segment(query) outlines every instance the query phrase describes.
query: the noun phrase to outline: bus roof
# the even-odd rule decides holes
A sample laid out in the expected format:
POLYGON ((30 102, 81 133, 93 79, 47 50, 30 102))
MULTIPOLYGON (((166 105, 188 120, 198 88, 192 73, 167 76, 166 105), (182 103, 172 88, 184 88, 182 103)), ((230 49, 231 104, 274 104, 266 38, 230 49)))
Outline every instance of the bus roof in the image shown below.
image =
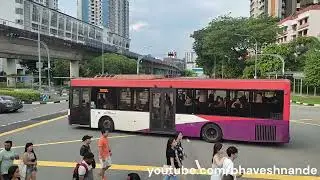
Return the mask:
POLYGON ((171 88, 194 89, 241 89, 246 90, 246 89, 269 90, 290 90, 290 81, 285 79, 276 80, 272 79, 218 79, 196 78, 187 78, 183 77, 167 78, 163 76, 147 75, 111 75, 107 76, 97 76, 93 78, 79 78, 71 79, 71 87, 113 87, 136 88, 171 88))

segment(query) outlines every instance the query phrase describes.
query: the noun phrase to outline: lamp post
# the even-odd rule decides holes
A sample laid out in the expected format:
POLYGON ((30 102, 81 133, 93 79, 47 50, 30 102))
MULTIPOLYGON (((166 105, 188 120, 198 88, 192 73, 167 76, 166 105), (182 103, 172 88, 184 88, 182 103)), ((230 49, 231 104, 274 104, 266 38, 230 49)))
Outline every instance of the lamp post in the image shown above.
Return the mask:
MULTIPOLYGON (((48 82, 49 90, 51 86, 50 73, 51 66, 50 61, 50 56, 49 49, 47 45, 48 44, 46 44, 42 41, 39 42, 45 47, 47 53, 48 63, 48 82)), ((31 41, 38 42, 40 41, 24 37, 20 37, 18 38, 31 41)), ((40 64, 39 62, 39 66, 40 68, 40 64)), ((40 73, 41 75, 41 72, 40 73)))
POLYGON ((42 69, 41 64, 41 54, 40 50, 41 52, 40 47, 40 31, 42 23, 42 10, 43 9, 39 10, 39 18, 38 33, 38 66, 39 76, 38 74, 39 78, 39 89, 41 89, 41 67, 42 69))
POLYGON ((257 55, 264 56, 262 55, 269 56, 270 56, 278 58, 282 61, 282 73, 284 78, 285 74, 285 61, 283 57, 277 54, 259 54, 257 55))
POLYGON ((102 52, 101 57, 102 71, 101 73, 103 76, 104 72, 104 56, 103 58, 104 50, 104 44, 102 39, 102 45, 101 52, 102 50, 101 54, 102 52))
POLYGON ((236 34, 234 34, 238 36, 249 37, 253 38, 255 41, 255 72, 254 79, 257 79, 257 63, 258 49, 258 43, 256 39, 257 38, 252 37, 254 36, 246 35, 236 34))

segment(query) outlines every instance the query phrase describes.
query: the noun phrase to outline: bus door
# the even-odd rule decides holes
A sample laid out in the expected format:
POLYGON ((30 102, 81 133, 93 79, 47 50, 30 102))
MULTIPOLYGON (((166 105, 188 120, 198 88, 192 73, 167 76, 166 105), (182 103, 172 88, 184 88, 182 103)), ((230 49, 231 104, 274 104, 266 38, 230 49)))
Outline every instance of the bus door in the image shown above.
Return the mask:
POLYGON ((150 98, 151 98, 150 102, 150 130, 152 131, 175 132, 175 113, 176 109, 175 108, 175 104, 176 100, 175 99, 176 93, 175 89, 151 89, 150 98))
POLYGON ((91 99, 90 95, 91 93, 91 89, 89 88, 73 88, 71 92, 70 96, 72 96, 70 104, 70 124, 84 125, 85 126, 90 125, 90 117, 91 103, 90 99, 91 99))

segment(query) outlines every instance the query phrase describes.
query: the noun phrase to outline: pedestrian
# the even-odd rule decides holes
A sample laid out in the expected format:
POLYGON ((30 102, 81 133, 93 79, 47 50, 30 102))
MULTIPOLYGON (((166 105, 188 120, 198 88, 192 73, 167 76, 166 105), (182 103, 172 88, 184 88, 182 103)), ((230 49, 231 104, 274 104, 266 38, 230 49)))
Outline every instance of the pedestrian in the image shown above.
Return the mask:
POLYGON ((100 161, 101 165, 101 170, 100 175, 102 180, 106 180, 105 174, 106 170, 110 168, 112 163, 111 158, 112 154, 111 149, 109 144, 108 135, 108 130, 101 129, 101 136, 98 142, 99 156, 100 161))
POLYGON ((238 176, 233 172, 235 172, 234 169, 234 161, 238 156, 238 149, 236 147, 232 146, 230 146, 227 150, 227 152, 226 150, 228 156, 223 162, 223 167, 222 165, 223 171, 223 176, 232 175, 234 179, 242 177, 242 174, 238 176))
POLYGON ((0 152, 1 172, 1 176, 2 180, 9 180, 8 173, 8 169, 13 165, 13 161, 16 159, 17 160, 19 159, 19 155, 14 152, 11 148, 12 148, 12 141, 5 141, 4 146, 5 148, 0 152))
POLYGON ((234 180, 234 177, 231 175, 223 175, 222 180, 234 180))
POLYGON ((8 176, 9 180, 21 180, 20 176, 20 172, 18 166, 16 165, 11 166, 8 170, 8 176))
POLYGON ((25 150, 23 156, 23 162, 26 166, 26 180, 36 180, 37 166, 37 157, 35 153, 33 148, 33 144, 31 143, 26 143, 25 148, 25 150))
POLYGON ((77 171, 79 179, 80 180, 93 180, 93 177, 91 177, 90 178, 89 173, 92 169, 92 163, 94 159, 94 154, 90 152, 88 152, 84 154, 82 162, 76 167, 78 167, 77 171))
MULTIPOLYGON (((183 136, 182 132, 177 132, 176 137, 175 135, 175 139, 177 143, 176 147, 176 151, 178 159, 178 163, 181 170, 182 169, 183 163, 182 163, 184 159, 186 156, 186 155, 182 146, 182 142, 183 136)), ((180 177, 183 180, 184 178, 184 176, 181 172, 180 177)))
POLYGON ((127 180, 141 180, 140 176, 136 173, 129 173, 127 177, 127 180))
POLYGON ((211 176, 211 180, 221 180, 221 175, 222 173, 218 170, 221 170, 221 168, 226 157, 222 157, 222 147, 223 147, 221 143, 216 143, 214 146, 213 150, 212 161, 212 166, 213 174, 211 176))
MULTIPOLYGON (((80 157, 81 155, 83 160, 85 154, 90 153, 92 153, 90 146, 92 136, 86 135, 84 136, 83 136, 82 140, 83 144, 80 149, 80 157)), ((93 176, 93 168, 94 170, 96 166, 95 159, 93 159, 91 166, 92 166, 88 173, 89 178, 94 179, 93 176)))
POLYGON ((166 155, 167 165, 168 166, 170 167, 170 171, 166 171, 166 174, 164 180, 176 180, 178 179, 175 173, 174 174, 174 169, 179 169, 180 165, 179 167, 178 159, 179 160, 177 156, 176 149, 177 142, 176 142, 175 138, 170 138, 167 143, 166 151, 166 155))

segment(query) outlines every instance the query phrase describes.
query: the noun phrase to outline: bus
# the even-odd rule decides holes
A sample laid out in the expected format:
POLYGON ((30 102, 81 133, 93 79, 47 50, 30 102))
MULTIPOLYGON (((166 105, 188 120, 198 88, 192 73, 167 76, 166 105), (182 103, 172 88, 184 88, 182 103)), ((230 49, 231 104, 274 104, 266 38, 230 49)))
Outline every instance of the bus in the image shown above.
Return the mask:
POLYGON ((251 142, 278 143, 288 143, 290 139, 289 130, 290 106, 290 81, 286 80, 255 79, 251 80, 239 79, 235 80, 227 79, 210 79, 174 77, 170 78, 153 75, 110 75, 108 76, 97 76, 93 78, 80 78, 72 79, 70 83, 70 96, 68 116, 69 125, 84 126, 97 129, 105 128, 111 131, 121 131, 163 134, 172 134, 180 131, 187 137, 198 138, 211 143, 223 140, 229 140, 251 142))

